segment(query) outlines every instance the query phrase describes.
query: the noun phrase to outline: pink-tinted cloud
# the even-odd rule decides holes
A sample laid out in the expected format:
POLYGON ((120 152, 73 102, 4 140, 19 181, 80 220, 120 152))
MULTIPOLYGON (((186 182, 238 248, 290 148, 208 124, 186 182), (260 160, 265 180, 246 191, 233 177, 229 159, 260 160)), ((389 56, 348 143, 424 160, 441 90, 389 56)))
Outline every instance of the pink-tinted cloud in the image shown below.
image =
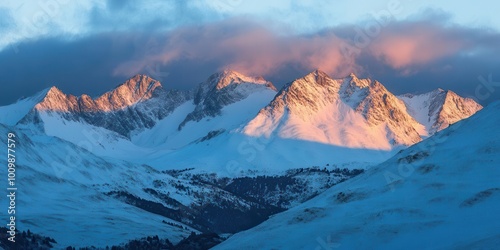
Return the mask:
POLYGON ((136 56, 130 60, 119 65, 114 71, 114 75, 129 76, 148 68, 167 67, 180 61, 202 63, 214 65, 219 69, 231 68, 250 75, 272 75, 285 68, 294 68, 303 71, 308 71, 318 68, 332 75, 342 77, 351 72, 365 73, 367 69, 366 58, 370 58, 369 62, 385 65, 405 76, 414 74, 424 67, 437 61, 480 49, 495 47, 494 41, 498 41, 496 33, 492 36, 483 30, 450 25, 446 20, 420 20, 392 22, 380 28, 380 33, 370 35, 367 43, 356 47, 356 37, 363 27, 354 25, 334 27, 329 30, 312 34, 295 34, 244 19, 231 19, 223 21, 199 26, 184 27, 169 32, 164 35, 153 36, 144 46, 140 42, 136 47, 136 56), (356 53, 345 53, 345 45, 351 47, 356 53))
MULTIPOLYGON (((220 63, 220 68, 229 67, 247 74, 258 75, 265 75, 273 72, 287 65, 309 70, 319 68, 333 74, 346 74, 353 71, 355 67, 353 59, 343 57, 339 47, 343 41, 332 33, 328 35, 314 35, 308 36, 302 35, 280 34, 275 30, 267 28, 263 25, 242 20, 232 20, 201 26, 184 28, 173 31, 163 38, 160 43, 156 43, 159 48, 153 48, 159 53, 142 53, 136 58, 120 65, 115 69, 114 73, 120 75, 130 75, 140 71, 144 68, 159 63, 165 66, 178 60, 185 59, 220 63)), ((147 50, 142 47, 138 50, 147 50)))
POLYGON ((454 37, 452 29, 440 27, 426 23, 415 23, 392 27, 389 27, 380 34, 369 46, 369 53, 396 69, 404 69, 413 66, 421 65, 458 53, 467 46, 467 40, 459 37, 454 37))

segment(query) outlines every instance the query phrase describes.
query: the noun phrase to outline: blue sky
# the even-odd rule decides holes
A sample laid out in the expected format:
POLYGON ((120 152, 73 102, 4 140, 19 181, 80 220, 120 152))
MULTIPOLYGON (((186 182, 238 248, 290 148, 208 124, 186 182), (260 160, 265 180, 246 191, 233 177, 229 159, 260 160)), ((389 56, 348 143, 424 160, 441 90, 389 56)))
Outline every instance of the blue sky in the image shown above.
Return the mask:
MULTIPOLYGON (((381 80, 391 91, 398 93, 428 91, 438 87, 453 90, 465 96, 475 97, 482 78, 500 79, 499 63, 494 54, 500 51, 500 19, 497 14, 500 4, 493 1, 445 1, 387 0, 313 1, 281 0, 273 1, 216 0, 212 1, 121 1, 117 0, 99 1, 40 0, 36 1, 3 1, 0 6, 0 73, 3 77, 2 93, 10 93, 2 98, 1 104, 11 103, 21 96, 28 96, 48 86, 56 85, 66 92, 78 95, 84 93, 97 95, 111 88, 136 73, 146 73, 160 79, 167 88, 189 88, 202 81, 215 71, 230 67, 248 74, 265 76, 279 86, 316 68, 320 68, 335 77, 341 77, 351 72, 381 80), (343 53, 347 45, 354 53, 343 53)), ((500 97, 499 89, 481 103, 486 104, 500 97)))
POLYGON ((82 36, 107 31, 152 29, 169 30, 183 25, 214 21, 236 16, 248 16, 253 18, 275 23, 299 33, 312 32, 341 24, 357 23, 371 18, 378 13, 391 9, 391 6, 397 6, 396 11, 392 13, 395 20, 403 20, 419 14, 428 9, 432 9, 450 17, 453 22, 458 24, 475 27, 488 27, 500 30, 500 18, 496 18, 500 3, 491 0, 461 1, 450 2, 445 0, 426 1, 408 0, 342 0, 332 1, 322 0, 312 1, 282 0, 270 1, 266 0, 246 1, 242 0, 186 1, 155 1, 147 0, 143 1, 119 0, 98 1, 86 0, 77 1, 61 0, 39 0, 25 1, 1 1, 0 6, 1 20, 3 35, 0 39, 0 49, 19 41, 47 36, 82 36))

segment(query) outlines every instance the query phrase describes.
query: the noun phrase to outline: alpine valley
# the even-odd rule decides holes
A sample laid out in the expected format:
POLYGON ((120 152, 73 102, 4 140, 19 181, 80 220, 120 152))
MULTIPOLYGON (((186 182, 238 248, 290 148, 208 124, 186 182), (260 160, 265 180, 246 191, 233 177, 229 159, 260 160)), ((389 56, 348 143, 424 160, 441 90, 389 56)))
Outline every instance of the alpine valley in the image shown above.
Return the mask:
MULTIPOLYGON (((14 133, 16 142, 17 228, 55 240, 31 243, 41 248, 96 247, 116 246, 133 249, 132 244, 163 244, 166 249, 286 249, 379 248, 383 246, 402 248, 410 242, 420 248, 485 248, 500 243, 499 205, 500 197, 500 134, 497 129, 500 119, 500 104, 495 102, 484 108, 472 99, 462 97, 449 90, 436 89, 430 93, 394 95, 376 80, 359 78, 353 74, 338 79, 316 70, 277 89, 272 83, 260 77, 249 77, 230 69, 214 74, 191 90, 174 90, 147 75, 136 75, 110 91, 94 98, 87 95, 73 96, 53 87, 0 109, 0 134, 14 133)), ((1 199, 1 207, 8 207, 7 200, 1 199)), ((1 164, 7 166, 7 157, 1 157, 1 164)), ((2 167, 2 175, 7 177, 7 169, 2 167)), ((2 241, 0 245, 7 248, 9 243, 2 241)))

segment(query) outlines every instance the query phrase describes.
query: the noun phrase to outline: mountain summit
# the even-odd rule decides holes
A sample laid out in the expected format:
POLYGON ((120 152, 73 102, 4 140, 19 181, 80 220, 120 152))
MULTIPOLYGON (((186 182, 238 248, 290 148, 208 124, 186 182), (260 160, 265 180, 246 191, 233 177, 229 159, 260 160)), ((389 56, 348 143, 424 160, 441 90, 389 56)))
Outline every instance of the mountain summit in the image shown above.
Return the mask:
POLYGON ((274 133, 281 137, 306 140, 341 146, 356 148, 389 149, 396 145, 411 145, 421 140, 417 129, 420 125, 407 113, 403 102, 393 95, 380 82, 369 79, 359 79, 353 74, 341 79, 333 79, 319 69, 288 84, 279 92, 271 103, 260 111, 256 118, 251 121, 245 128, 245 133, 254 136, 269 136, 274 133))
POLYGON ((148 76, 138 74, 128 80, 127 81, 111 91, 106 93, 95 100, 96 108, 103 111, 119 110, 132 105, 138 102, 147 100, 153 97, 153 94, 158 90, 162 88, 160 82, 148 76))
POLYGON ((168 91, 163 88, 160 82, 148 76, 138 74, 113 89, 94 99, 89 96, 84 94, 78 97, 73 95, 69 95, 64 93, 55 86, 41 92, 36 99, 32 98, 35 102, 32 107, 25 114, 19 122, 22 124, 39 123, 45 127, 46 123, 57 124, 66 122, 63 121, 83 122, 95 127, 101 127, 112 131, 124 136, 128 137, 131 132, 135 130, 143 130, 152 127, 156 121, 162 119, 181 103, 186 99, 191 98, 189 92, 185 91, 168 91))
POLYGON ((193 101, 196 106, 194 111, 188 114, 184 121, 179 126, 179 131, 187 122, 194 121, 198 121, 203 118, 216 116, 221 114, 221 110, 228 105, 243 100, 256 93, 263 92, 275 92, 276 89, 272 83, 263 79, 262 77, 249 77, 235 71, 229 70, 224 70, 224 71, 213 74, 204 82, 200 83, 195 93, 194 101, 193 101))
POLYGON ((468 117, 482 108, 471 99, 463 98, 450 91, 437 91, 421 96, 406 95, 398 98, 386 89, 380 82, 370 79, 360 79, 355 74, 339 79, 333 79, 318 69, 305 76, 285 85, 270 104, 261 110, 257 116, 245 127, 244 132, 249 135, 256 136, 266 136, 277 135, 283 138, 300 139, 353 148, 390 149, 398 145, 408 146, 420 141, 421 137, 431 135, 455 122, 468 117))
POLYGON ((210 76, 205 83, 209 89, 214 88, 218 90, 225 88, 231 85, 235 85, 247 83, 255 84, 259 85, 263 85, 272 89, 276 91, 276 89, 272 83, 268 81, 261 77, 250 77, 233 70, 226 69, 226 70, 216 73, 210 76))
POLYGON ((438 89, 427 93, 418 95, 406 94, 398 97, 404 101, 410 114, 419 122, 425 126, 429 136, 441 130, 456 122, 469 117, 483 108, 473 100, 469 98, 465 98, 461 97, 452 91, 447 91, 440 89, 438 89))
POLYGON ((145 75, 136 75, 114 89, 106 93, 95 99, 85 94, 79 97, 65 94, 56 87, 49 88, 41 102, 36 105, 36 110, 63 112, 106 112, 120 110, 133 105, 141 101, 149 100, 152 97, 154 92, 162 87, 159 82, 145 75))

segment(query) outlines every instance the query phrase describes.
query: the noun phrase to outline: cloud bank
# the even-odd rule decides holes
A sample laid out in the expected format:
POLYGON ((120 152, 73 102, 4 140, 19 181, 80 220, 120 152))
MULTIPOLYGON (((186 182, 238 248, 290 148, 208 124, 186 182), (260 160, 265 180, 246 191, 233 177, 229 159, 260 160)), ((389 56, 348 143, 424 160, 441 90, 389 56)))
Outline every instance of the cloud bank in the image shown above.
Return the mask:
MULTIPOLYGON (((136 73, 148 74, 160 80, 169 88, 189 88, 202 81, 215 71, 231 68, 250 75, 261 75, 273 81, 279 86, 317 68, 325 71, 334 77, 342 77, 353 71, 363 77, 371 77, 379 80, 396 93, 429 91, 436 88, 452 89, 462 95, 474 97, 476 88, 482 82, 477 79, 492 74, 493 80, 500 79, 500 74, 496 75, 500 66, 496 56, 500 51, 500 34, 495 30, 462 26, 450 23, 445 17, 427 17, 403 21, 387 20, 370 20, 354 25, 342 25, 306 34, 298 34, 277 25, 270 25, 245 18, 231 18, 199 25, 189 25, 166 31, 131 32, 123 31, 108 32, 70 39, 59 37, 46 38, 17 44, 18 51, 8 49, 0 52, 1 69, 4 84, 9 83, 16 87, 6 87, 13 97, 4 97, 5 104, 22 95, 28 95, 49 85, 58 85, 65 91, 75 94, 87 93, 94 95, 104 92, 136 73)), ((500 89, 486 100, 478 100, 485 104, 500 97, 500 89)), ((118 3, 111 8, 127 8, 126 3, 118 3)))

